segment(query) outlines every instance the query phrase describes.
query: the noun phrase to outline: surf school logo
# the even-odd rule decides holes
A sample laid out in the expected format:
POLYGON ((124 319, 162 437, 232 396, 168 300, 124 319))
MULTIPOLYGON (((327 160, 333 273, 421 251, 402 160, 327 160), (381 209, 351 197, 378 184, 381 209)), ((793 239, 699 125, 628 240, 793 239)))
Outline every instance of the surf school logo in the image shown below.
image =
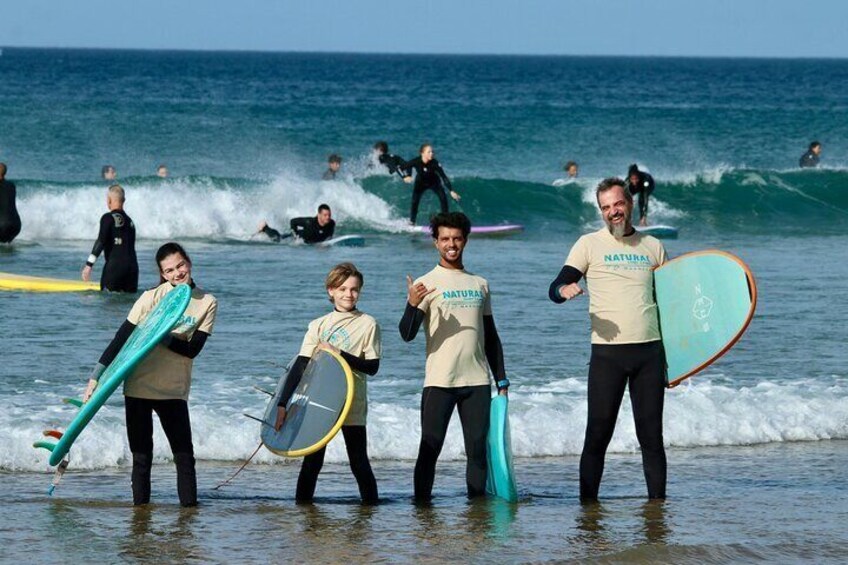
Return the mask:
POLYGON ((653 264, 650 258, 646 254, 626 253, 613 253, 604 255, 604 264, 612 269, 641 270, 647 270, 652 268, 653 264))
POLYGON ((482 306, 484 299, 483 291, 478 289, 467 289, 465 290, 446 290, 442 292, 442 298, 445 305, 450 308, 478 308, 482 306))
POLYGON ((351 347, 351 337, 347 329, 343 328, 328 329, 321 332, 321 341, 324 341, 343 350, 349 350, 351 347))
POLYGON ((183 315, 177 324, 171 332, 178 333, 186 333, 194 327, 197 326, 198 321, 196 317, 188 315, 183 315))

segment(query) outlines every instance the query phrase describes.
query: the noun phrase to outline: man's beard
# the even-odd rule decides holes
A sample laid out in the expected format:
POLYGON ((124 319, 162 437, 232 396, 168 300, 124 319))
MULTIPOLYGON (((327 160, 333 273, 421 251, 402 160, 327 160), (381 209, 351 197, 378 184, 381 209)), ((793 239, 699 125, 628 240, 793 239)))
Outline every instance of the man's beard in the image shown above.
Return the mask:
POLYGON ((625 212, 624 217, 625 221, 617 224, 614 224, 609 220, 605 217, 604 218, 605 223, 607 228, 614 238, 621 239, 626 236, 629 230, 630 222, 630 215, 625 212))

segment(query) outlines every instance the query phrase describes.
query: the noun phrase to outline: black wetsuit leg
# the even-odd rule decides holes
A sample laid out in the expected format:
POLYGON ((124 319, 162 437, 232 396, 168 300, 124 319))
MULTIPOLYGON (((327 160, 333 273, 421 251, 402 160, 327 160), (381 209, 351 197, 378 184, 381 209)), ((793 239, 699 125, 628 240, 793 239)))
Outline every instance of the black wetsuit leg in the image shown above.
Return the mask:
POLYGON ((16 207, 16 188, 14 184, 9 181, 0 181, 0 243, 11 243, 20 232, 21 228, 21 220, 16 207))
POLYGON ((653 191, 653 187, 649 188, 642 189, 638 194, 638 206, 640 215, 640 219, 647 217, 648 211, 649 197, 653 191))
POLYGON ((410 222, 414 225, 417 217, 420 201, 423 194, 428 188, 424 188, 414 187, 412 195, 410 215, 410 222))
POLYGON ((469 498, 485 494, 487 466, 486 457, 486 437, 488 432, 490 388, 487 384, 478 386, 450 388, 434 387, 425 387, 422 393, 421 408, 421 420, 422 434, 414 475, 414 489, 416 502, 425 502, 431 500, 437 460, 443 446, 448 426, 454 407, 458 406, 462 424, 467 456, 466 479, 469 498))
MULTIPOLYGON (((376 481, 367 455, 367 439, 366 426, 343 426, 342 430, 351 469, 357 482, 362 502, 368 504, 376 503, 378 499, 378 493, 376 481)), ((296 498, 297 503, 307 503, 313 500, 319 474, 323 465, 326 447, 304 457, 297 483, 296 498)))
POLYGON ((17 222, 12 221, 0 223, 0 243, 11 243, 21 231, 21 223, 19 218, 17 218, 17 222))
POLYGON ((662 422, 665 382, 663 366, 664 360, 661 343, 657 342, 616 345, 603 345, 593 344, 589 372, 588 395, 588 416, 583 450, 580 462, 580 499, 586 501, 597 500, 604 464, 605 453, 614 431, 618 413, 625 388, 629 383, 631 399, 639 442, 642 449, 643 465, 650 498, 664 498, 666 482, 666 459, 663 445, 662 422))
POLYGON ((292 235, 291 233, 283 234, 277 230, 273 229, 266 225, 266 226, 262 228, 261 232, 268 236, 271 239, 276 242, 279 242, 284 239, 291 237, 292 235))
POLYGON ((150 484, 150 462, 153 450, 153 435, 152 412, 156 412, 170 445, 177 471, 177 484, 180 503, 184 506, 196 505, 196 478, 191 427, 187 401, 179 399, 155 400, 125 397, 125 405, 127 432, 130 448, 133 455, 133 483, 134 503, 139 504, 136 500, 136 492, 141 495, 145 493, 149 502, 150 484), (139 485, 135 484, 138 477, 139 485))
POLYGON ((139 275, 138 270, 137 263, 133 261, 126 261, 113 258, 105 263, 100 282, 101 286, 101 290, 107 290, 117 292, 137 292, 139 275))
POLYGON ((417 217, 420 201, 424 193, 429 190, 434 192, 439 201, 441 213, 446 213, 449 211, 449 207, 446 193, 444 187, 440 184, 420 188, 422 187, 415 187, 413 190, 410 219, 413 224, 415 223, 417 217))

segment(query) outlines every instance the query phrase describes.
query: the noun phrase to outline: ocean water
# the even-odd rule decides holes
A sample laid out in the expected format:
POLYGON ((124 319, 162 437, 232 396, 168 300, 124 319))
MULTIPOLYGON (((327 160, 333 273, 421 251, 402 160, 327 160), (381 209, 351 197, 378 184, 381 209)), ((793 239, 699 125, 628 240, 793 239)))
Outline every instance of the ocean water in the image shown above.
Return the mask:
MULTIPOLYGON (((196 281, 220 299, 216 331, 195 363, 191 406, 202 508, 192 513, 178 510, 167 442, 157 427, 153 508, 133 511, 129 503, 129 460, 120 395, 101 411, 72 450, 71 469, 52 499, 45 495, 50 476, 45 453, 31 448, 43 429, 65 425, 73 413, 60 399, 81 393, 88 372, 126 315, 134 296, 0 293, 0 349, 5 410, 0 413, 0 494, 15 511, 0 519, 0 539, 14 561, 36 549, 57 556, 47 536, 96 541, 68 543, 63 555, 114 561, 267 559, 262 543, 317 561, 436 561, 459 558, 503 561, 587 560, 685 562, 841 560, 845 543, 848 393, 842 302, 848 276, 848 143, 843 132, 848 99, 848 61, 528 57, 466 57, 31 50, 4 48, 0 61, 0 156, 17 186, 23 229, 13 246, 0 246, 0 271, 65 278, 77 277, 105 208, 100 166, 113 164, 128 195, 126 209, 137 225, 142 288, 157 283, 153 252, 162 242, 176 238, 190 250, 196 281), (591 190, 602 177, 624 174, 632 161, 647 166, 658 180, 650 218, 680 227, 680 239, 665 242, 671 256, 712 247, 738 254, 758 278, 759 309, 746 335, 723 359, 666 395, 665 434, 669 463, 669 501, 647 506, 630 405, 625 398, 609 454, 600 507, 581 508, 577 502, 577 466, 585 423, 589 327, 586 300, 560 307, 547 300, 547 288, 576 238, 599 224, 591 190), (418 437, 418 407, 424 362, 423 339, 406 345, 395 331, 405 300, 405 275, 422 275, 437 262, 431 243, 404 229, 411 189, 370 167, 370 146, 380 138, 408 159, 428 140, 463 198, 460 206, 476 224, 523 223, 525 233, 505 239, 472 239, 466 251, 467 268, 488 278, 511 381, 512 432, 521 502, 512 508, 493 501, 467 502, 463 495, 463 447, 458 422, 452 424, 440 464, 434 508, 417 510, 409 501, 418 437), (294 507, 296 464, 262 450, 243 474, 228 486, 213 491, 258 445, 258 425, 242 413, 261 414, 265 400, 252 386, 271 387, 297 350, 308 321, 329 311, 321 283, 330 266, 350 259, 367 277, 360 308, 376 317, 383 327, 384 361, 369 386, 369 449, 385 505, 360 509, 340 438, 330 444, 315 507, 294 507), (292 217, 312 214, 321 201, 332 205, 339 233, 364 233, 366 247, 325 250, 267 243, 252 235, 261 219, 280 227, 292 217), (812 138, 824 143, 821 169, 798 171, 797 160, 812 138), (340 181, 319 181, 330 152, 345 156, 340 181), (552 186, 569 158, 582 166, 577 182, 552 186), (162 181, 152 174, 159 163, 167 163, 173 176, 162 181)), ((426 196, 421 217, 436 207, 435 197, 426 196)))

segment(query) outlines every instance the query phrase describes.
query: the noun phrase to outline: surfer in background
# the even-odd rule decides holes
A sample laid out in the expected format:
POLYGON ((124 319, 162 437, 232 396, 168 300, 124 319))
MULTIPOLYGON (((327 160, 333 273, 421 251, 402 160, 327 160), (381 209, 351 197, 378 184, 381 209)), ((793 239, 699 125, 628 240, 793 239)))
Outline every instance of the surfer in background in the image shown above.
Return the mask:
POLYGON ((335 180, 341 166, 342 158, 338 155, 334 153, 328 157, 328 168, 322 176, 322 180, 335 180))
POLYGON ((582 502, 596 501, 604 467, 605 453, 613 434, 625 387, 629 388, 637 437, 640 444, 649 499, 664 499, 666 495, 666 458, 663 442, 663 410, 665 381, 665 358, 659 331, 657 308, 653 295, 653 269, 666 262, 668 256, 659 240, 636 231, 632 225, 633 198, 622 179, 610 178, 601 181, 596 190, 597 202, 605 224, 599 231, 582 236, 572 248, 561 271, 549 287, 549 298, 556 303, 571 301, 584 292, 577 282, 585 276, 590 292, 589 308, 592 330, 592 343, 588 381, 588 413, 584 444, 580 462, 580 498, 582 502))
MULTIPOLYGON (((285 407, 296 389, 311 358, 318 349, 328 349, 339 353, 345 360, 354 372, 354 396, 352 406, 341 429, 343 435, 351 469, 357 481, 362 502, 366 504, 375 504, 378 500, 377 484, 368 458, 366 425, 367 407, 367 376, 374 376, 378 372, 381 354, 381 338, 379 326, 374 318, 360 311, 356 307, 365 278, 352 263, 340 263, 329 272, 325 281, 325 287, 334 308, 332 312, 310 322, 297 358, 290 370, 279 403, 275 427, 278 431, 285 421, 286 413, 285 407)), ((318 476, 323 466, 326 446, 304 458, 297 482, 296 500, 299 504, 313 501, 318 476)))
POLYGON ((101 173, 102 179, 110 182, 116 180, 116 170, 114 166, 109 165, 105 165, 102 168, 101 173))
POLYGON ((91 252, 81 273, 82 280, 89 282, 93 266, 101 252, 104 252, 105 261, 100 282, 101 290, 132 292, 137 292, 139 272, 135 248, 135 227, 132 220, 123 209, 125 198, 125 190, 118 184, 108 187, 106 201, 109 211, 101 217, 99 233, 91 252))
POLYGON ((402 170, 407 163, 400 157, 389 152, 389 147, 386 141, 379 141, 373 145, 374 154, 378 162, 385 167, 390 175, 398 174, 402 179, 403 177, 402 170))
POLYGON ((569 179, 573 179, 577 178, 578 174, 578 164, 574 161, 569 161, 565 164, 564 169, 569 179))
POLYGON ((21 220, 16 207, 16 188, 15 184, 5 178, 7 171, 7 167, 5 163, 0 163, 0 243, 11 243, 21 231, 21 220))
POLYGON ((655 187, 654 177, 646 172, 640 171, 637 164, 631 164, 628 171, 628 178, 627 187, 631 194, 638 194, 638 204, 640 216, 639 226, 648 226, 648 204, 649 198, 655 187))
POLYGON ((162 298, 178 284, 188 284, 192 287, 191 300, 180 321, 174 328, 134 370, 124 383, 125 408, 127 434, 132 455, 132 488, 134 505, 149 504, 151 491, 150 475, 153 457, 153 427, 152 412, 156 412, 171 448, 177 473, 177 489, 181 506, 197 506, 196 474, 190 420, 187 402, 191 384, 193 359, 200 353, 212 332, 217 310, 217 299, 194 284, 192 276, 192 262, 182 246, 172 242, 161 246, 155 256, 160 275, 160 284, 139 297, 92 372, 83 399, 85 403, 95 391, 99 378, 117 355, 137 326, 142 323, 162 298))
POLYGON ((169 175, 169 171, 166 165, 164 164, 160 164, 157 168, 157 169, 156 173, 159 178, 167 178, 169 175))
POLYGON ((463 270, 463 253, 472 224, 464 214, 456 212, 435 215, 430 225, 435 246, 439 254, 439 263, 433 270, 414 281, 407 275, 408 296, 404 314, 399 324, 399 330, 403 341, 412 342, 423 322, 426 338, 426 370, 421 402, 421 439, 414 474, 414 491, 416 503, 425 503, 431 500, 437 460, 442 449, 450 420, 455 407, 459 412, 467 457, 466 476, 468 498, 485 495, 487 473, 487 438, 489 423, 491 387, 489 373, 493 374, 499 394, 507 394, 509 383, 505 372, 502 348, 492 314, 489 288, 486 279, 463 270))
POLYGON ((439 200, 441 213, 445 215, 449 211, 446 193, 446 188, 454 200, 459 202, 461 198, 459 194, 454 191, 450 181, 440 164, 435 158, 432 146, 425 143, 420 147, 419 156, 405 163, 401 168, 406 183, 413 183, 412 173, 414 169, 416 173, 414 181, 410 215, 410 223, 414 225, 416 220, 421 198, 426 191, 431 190, 435 193, 439 200))
POLYGON ((334 233, 335 225, 330 207, 326 204, 321 204, 318 208, 318 214, 314 217, 303 217, 293 218, 290 222, 290 232, 284 234, 275 229, 268 227, 266 220, 260 223, 257 233, 263 233, 276 242, 279 242, 290 237, 295 236, 301 239, 308 244, 318 243, 332 238, 334 233))
POLYGON ((818 166, 822 147, 820 142, 814 141, 810 143, 807 151, 801 156, 799 164, 800 168, 814 168, 818 166))

